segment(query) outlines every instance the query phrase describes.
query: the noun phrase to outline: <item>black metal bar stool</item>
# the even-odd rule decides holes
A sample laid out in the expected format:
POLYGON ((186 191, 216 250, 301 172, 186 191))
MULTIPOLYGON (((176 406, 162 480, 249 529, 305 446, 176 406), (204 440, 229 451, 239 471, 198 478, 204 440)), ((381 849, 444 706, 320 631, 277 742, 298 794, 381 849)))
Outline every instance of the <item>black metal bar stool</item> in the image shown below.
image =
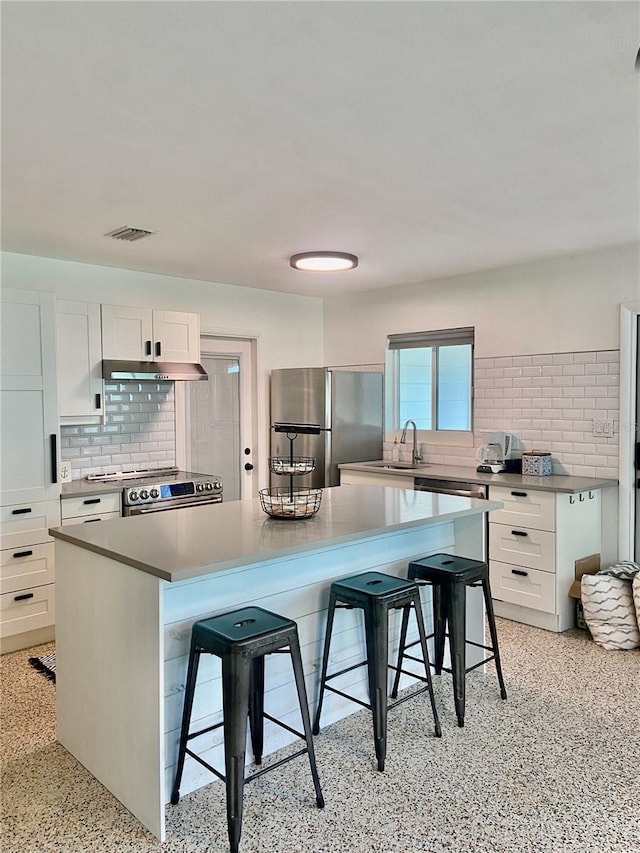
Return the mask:
POLYGON ((302 754, 308 753, 318 808, 325 806, 317 771, 297 628, 296 623, 258 607, 247 607, 197 622, 192 631, 177 768, 170 803, 177 804, 186 753, 226 783, 228 835, 232 853, 237 853, 241 836, 244 784, 302 754), (291 657, 304 730, 304 735, 264 712, 264 656, 272 653, 289 653, 291 657), (200 657, 202 653, 214 654, 222 659, 223 722, 189 734, 190 721, 200 657), (247 716, 249 721, 255 764, 260 765, 262 760, 264 717, 306 741, 306 747, 280 761, 245 778, 245 759, 247 716), (224 725, 225 776, 188 748, 186 742, 224 725))
MULTIPOLYGON (((319 734, 322 705, 325 689, 372 710, 375 747, 378 769, 383 772, 386 756, 387 734, 387 710, 428 689, 434 720, 436 737, 442 736, 435 702, 429 664, 429 660, 418 586, 405 580, 377 572, 367 572, 362 574, 337 581, 331 584, 318 705, 314 721, 313 734, 319 734), (403 608, 403 623, 409 619, 409 612, 413 608, 415 612, 425 664, 426 677, 413 676, 426 682, 426 686, 396 702, 388 704, 387 670, 396 668, 388 664, 388 610, 403 608), (363 609, 367 651, 367 659, 327 676, 329 654, 335 609, 363 609), (365 703, 329 685, 328 681, 363 665, 368 665, 369 703, 365 703)), ((397 696, 397 688, 391 697, 397 696)))
MULTIPOLYGON (((439 553, 409 563, 408 578, 419 585, 432 585, 434 627, 434 650, 434 670, 439 675, 443 670, 452 673, 456 714, 460 728, 464 725, 465 707, 465 674, 494 659, 502 698, 506 700, 507 696, 502 673, 496 628, 490 588, 488 565, 484 562, 443 553, 439 553), (492 645, 488 646, 466 639, 466 587, 482 587, 492 645), (466 647, 467 643, 492 653, 474 666, 466 667, 466 647), (452 668, 443 667, 445 639, 448 635, 452 668)), ((418 661, 421 660, 406 653, 415 642, 406 645, 407 617, 403 614, 396 683, 399 677, 400 669, 404 657, 418 661)))

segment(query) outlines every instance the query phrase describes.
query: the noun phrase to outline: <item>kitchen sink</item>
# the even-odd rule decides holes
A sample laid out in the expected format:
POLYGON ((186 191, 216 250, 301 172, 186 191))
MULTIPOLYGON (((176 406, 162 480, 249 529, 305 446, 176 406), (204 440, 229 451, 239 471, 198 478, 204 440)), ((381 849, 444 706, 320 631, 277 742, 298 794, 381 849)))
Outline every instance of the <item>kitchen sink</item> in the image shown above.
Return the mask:
POLYGON ((370 467, 397 470, 413 470, 431 467, 427 464, 421 462, 416 464, 407 462, 394 462, 386 460, 381 460, 365 463, 361 463, 370 467))

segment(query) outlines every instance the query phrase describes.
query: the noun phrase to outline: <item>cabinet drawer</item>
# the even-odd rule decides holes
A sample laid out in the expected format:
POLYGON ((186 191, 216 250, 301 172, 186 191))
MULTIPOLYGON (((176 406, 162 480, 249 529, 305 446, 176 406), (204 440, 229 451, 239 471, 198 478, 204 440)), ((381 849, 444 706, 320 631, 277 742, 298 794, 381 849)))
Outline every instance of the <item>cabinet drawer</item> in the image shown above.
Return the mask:
POLYGON ((555 572, 555 533, 511 525, 489 523, 489 553, 490 559, 549 572, 555 572))
POLYGON ((554 515, 555 497, 554 493, 521 488, 512 488, 500 486, 489 486, 489 496, 491 500, 497 500, 504 503, 503 509, 493 510, 490 514, 490 521, 507 525, 511 524, 528 528, 551 531, 555 530, 555 520, 554 515))
POLYGON ((54 579, 54 557, 55 547, 53 543, 37 545, 0 551, 0 594, 53 583, 54 579))
POLYGON ((48 585, 0 595, 0 637, 6 637, 49 626, 55 624, 55 584, 48 585))
POLYGON ((2 506, 0 510, 0 549, 16 548, 54 541, 48 532, 49 528, 59 526, 60 522, 60 504, 58 500, 2 506))
POLYGON ((545 572, 491 560, 489 566, 492 598, 498 600, 549 613, 555 613, 555 575, 545 572))
POLYGON ((110 520, 119 518, 121 517, 120 512, 106 512, 104 513, 97 513, 93 515, 89 515, 66 518, 62 520, 62 526, 77 524, 90 523, 110 520))
POLYGON ((117 512, 119 516, 121 505, 121 491, 95 495, 76 496, 62 499, 61 504, 62 519, 74 518, 79 516, 100 515, 107 513, 117 512))

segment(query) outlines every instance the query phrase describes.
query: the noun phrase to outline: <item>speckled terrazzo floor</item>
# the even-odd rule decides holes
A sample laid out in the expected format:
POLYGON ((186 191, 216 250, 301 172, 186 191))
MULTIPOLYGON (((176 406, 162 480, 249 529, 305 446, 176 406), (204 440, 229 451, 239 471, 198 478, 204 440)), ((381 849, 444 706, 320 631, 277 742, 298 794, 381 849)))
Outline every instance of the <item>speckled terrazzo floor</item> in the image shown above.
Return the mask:
MULTIPOLYGON (((326 799, 325 810, 316 809, 307 763, 303 757, 247 786, 241 853, 343 853, 562 853, 640 853, 640 652, 606 652, 577 630, 558 635, 503 620, 497 620, 509 700, 501 702, 494 672, 469 674, 466 725, 457 728, 448 676, 435 680, 443 727, 442 740, 434 739, 426 698, 408 702, 390 712, 388 757, 384 775, 374 769, 369 713, 364 711, 326 729, 315 739, 319 769, 326 799)), ((2 682, 2 853, 166 853, 223 853, 228 850, 223 787, 218 781, 183 798, 177 807, 167 806, 167 841, 161 845, 55 741, 55 687, 26 663, 29 655, 49 653, 51 646, 5 655, 0 662, 2 682)))

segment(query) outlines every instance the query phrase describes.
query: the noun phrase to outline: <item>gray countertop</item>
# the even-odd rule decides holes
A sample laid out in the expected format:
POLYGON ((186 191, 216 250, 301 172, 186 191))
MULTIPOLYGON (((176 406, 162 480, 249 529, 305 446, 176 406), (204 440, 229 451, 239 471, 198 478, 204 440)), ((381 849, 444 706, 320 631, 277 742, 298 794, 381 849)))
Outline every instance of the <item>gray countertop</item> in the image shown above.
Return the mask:
POLYGON ((441 465, 429 465, 413 469, 398 469, 382 468, 369 462, 340 464, 338 467, 343 470, 362 471, 386 476, 405 477, 412 480, 416 477, 447 480, 457 482, 512 487, 524 487, 536 490, 575 494, 580 492, 617 486, 618 480, 565 475, 525 476, 518 474, 493 474, 479 473, 472 467, 441 465))
POLYGON ((123 482, 117 482, 89 481, 85 479, 80 479, 69 482, 63 483, 61 487, 61 498, 82 497, 93 495, 102 495, 112 493, 122 493, 123 487, 123 482))
POLYGON ((313 518, 302 520, 272 520, 262 511, 258 500, 233 501, 212 506, 202 506, 103 522, 99 524, 81 524, 55 528, 50 531, 54 538, 76 545, 154 575, 166 581, 175 582, 298 554, 405 529, 440 523, 502 507, 500 502, 471 500, 467 498, 371 486, 344 486, 324 489, 320 510, 313 518))

